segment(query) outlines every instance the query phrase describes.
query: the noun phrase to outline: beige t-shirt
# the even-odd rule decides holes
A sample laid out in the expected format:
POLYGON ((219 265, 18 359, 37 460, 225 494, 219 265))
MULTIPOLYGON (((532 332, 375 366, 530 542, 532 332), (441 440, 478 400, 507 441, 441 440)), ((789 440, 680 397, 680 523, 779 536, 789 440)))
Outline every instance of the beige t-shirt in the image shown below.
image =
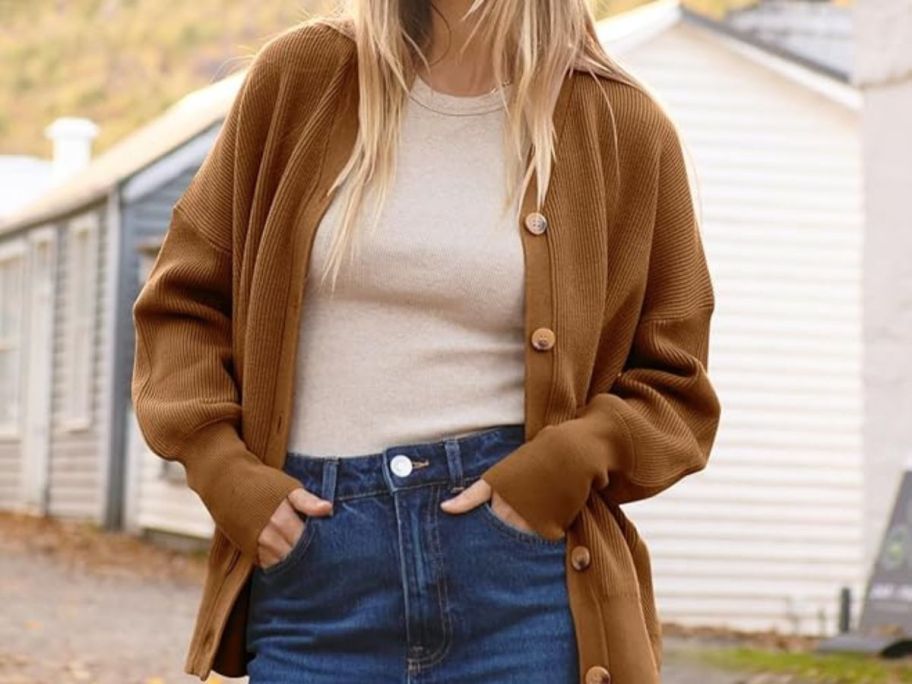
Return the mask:
POLYGON ((342 206, 337 192, 318 229, 311 254, 296 361, 295 405, 287 447, 289 451, 318 456, 350 456, 374 453, 394 445, 436 440, 506 423, 522 423, 524 415, 524 260, 517 216, 518 195, 509 212, 503 210, 505 195, 503 137, 504 110, 498 93, 459 97, 434 90, 420 76, 415 81, 404 115, 395 182, 373 235, 361 230, 358 257, 352 268, 344 264, 331 297, 328 283, 320 290, 319 279, 342 206))

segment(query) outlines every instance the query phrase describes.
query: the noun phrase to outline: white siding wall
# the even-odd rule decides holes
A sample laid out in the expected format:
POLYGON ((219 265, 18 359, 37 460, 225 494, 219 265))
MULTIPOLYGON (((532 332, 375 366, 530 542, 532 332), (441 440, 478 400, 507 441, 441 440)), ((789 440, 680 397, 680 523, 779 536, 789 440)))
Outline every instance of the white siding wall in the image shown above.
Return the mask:
POLYGON ((11 410, 4 406, 0 413, 0 423, 7 422, 5 412, 18 413, 19 418, 14 425, 0 425, 0 508, 6 509, 15 508, 19 502, 22 467, 19 446, 21 438, 22 395, 21 386, 24 381, 21 371, 25 345, 25 308, 22 299, 25 295, 27 276, 26 269, 27 245, 24 235, 13 235, 0 238, 0 268, 6 269, 0 276, 0 316, 4 321, 0 326, 0 335, 7 339, 9 359, 0 359, 0 363, 4 364, 4 371, 0 376, 0 382, 11 383, 4 389, 3 398, 17 396, 19 400, 10 402, 11 410))
POLYGON ((710 466, 655 498, 625 507, 643 531, 652 552, 659 608, 665 621, 811 633, 834 628, 839 587, 850 584, 858 597, 862 588, 862 419, 860 286, 862 249, 861 178, 856 114, 732 51, 707 30, 683 22, 620 58, 659 93, 681 130, 699 178, 704 220, 702 229, 717 296, 709 366, 723 405, 722 421, 710 466))
POLYGON ((90 210, 98 217, 95 250, 94 288, 96 300, 94 308, 95 323, 90 345, 90 405, 87 424, 81 428, 72 424, 66 411, 67 363, 66 338, 70 321, 68 311, 73 296, 77 296, 69 269, 72 234, 68 229, 71 218, 61 222, 56 293, 54 360, 54 379, 52 391, 52 421, 49 476, 49 515, 76 518, 101 522, 104 513, 106 477, 105 471, 108 461, 106 434, 110 373, 110 360, 105 353, 109 346, 105 342, 106 322, 113 309, 106 276, 107 224, 104 204, 90 210))
MULTIPOLYGON (((51 387, 25 389, 50 392, 51 413, 47 471, 47 514, 103 522, 105 503, 106 471, 108 460, 106 445, 108 381, 110 377, 110 360, 106 353, 105 324, 111 314, 110 294, 106 278, 106 251, 108 242, 105 207, 102 203, 80 214, 60 219, 37 229, 56 231, 55 276, 53 290, 53 331, 51 369, 51 387), (71 322, 69 307, 80 294, 74 286, 70 263, 73 233, 69 230, 70 223, 87 220, 94 220, 94 238, 91 243, 94 260, 87 275, 92 286, 94 301, 86 310, 92 312, 86 345, 77 347, 80 351, 78 363, 88 364, 87 373, 82 376, 88 398, 88 410, 77 425, 67 410, 67 388, 72 386, 68 361, 67 337, 71 322)), ((21 478, 24 460, 37 457, 29 454, 21 436, 0 441, 0 509, 21 510, 24 506, 21 478)), ((25 328, 24 345, 37 344, 37 340, 29 341, 25 328)), ((36 382, 26 372, 23 383, 36 382)), ((25 241, 28 230, 17 237, 25 241)))

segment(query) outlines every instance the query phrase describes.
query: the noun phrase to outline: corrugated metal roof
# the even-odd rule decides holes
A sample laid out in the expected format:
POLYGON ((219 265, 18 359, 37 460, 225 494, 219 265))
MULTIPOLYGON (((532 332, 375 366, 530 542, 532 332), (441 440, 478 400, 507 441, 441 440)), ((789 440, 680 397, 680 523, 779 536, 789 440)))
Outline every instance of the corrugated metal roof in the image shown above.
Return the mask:
POLYGON ((842 75, 847 79, 852 71, 854 56, 854 34, 852 8, 819 1, 797 0, 764 0, 755 6, 732 12, 725 19, 726 24, 762 42, 842 75))

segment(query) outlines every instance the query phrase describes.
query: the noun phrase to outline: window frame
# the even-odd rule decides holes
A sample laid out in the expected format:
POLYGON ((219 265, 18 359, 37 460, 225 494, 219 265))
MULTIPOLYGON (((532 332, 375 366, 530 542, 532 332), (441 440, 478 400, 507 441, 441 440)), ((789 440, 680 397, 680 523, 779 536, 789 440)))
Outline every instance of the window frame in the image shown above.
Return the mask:
MULTIPOLYGON (((15 377, 9 385, 14 387, 13 416, 9 421, 0 420, 0 439, 19 439, 22 435, 23 403, 24 399, 23 384, 24 379, 22 354, 25 326, 25 298, 27 245, 24 239, 19 238, 0 243, 0 306, 4 305, 4 300, 8 295, 6 289, 9 283, 4 272, 10 262, 18 262, 18 306, 13 303, 12 310, 18 309, 15 329, 9 337, 0 337, 0 352, 9 350, 2 348, 12 340, 9 349, 17 353, 17 362, 11 366, 15 369, 15 377)), ((6 379, 0 377, 0 381, 6 386, 6 379)))
POLYGON ((62 428, 67 431, 87 430, 92 426, 94 393, 95 341, 98 288, 98 238, 100 219, 98 213, 94 211, 74 218, 67 224, 66 289, 66 301, 64 323, 63 357, 62 428), (75 249, 77 241, 84 236, 87 241, 85 255, 86 263, 80 265, 77 260, 82 254, 75 249), (79 269, 84 269, 85 276, 84 285, 85 290, 80 296, 75 292, 79 269), (81 335, 86 348, 79 349, 81 335))

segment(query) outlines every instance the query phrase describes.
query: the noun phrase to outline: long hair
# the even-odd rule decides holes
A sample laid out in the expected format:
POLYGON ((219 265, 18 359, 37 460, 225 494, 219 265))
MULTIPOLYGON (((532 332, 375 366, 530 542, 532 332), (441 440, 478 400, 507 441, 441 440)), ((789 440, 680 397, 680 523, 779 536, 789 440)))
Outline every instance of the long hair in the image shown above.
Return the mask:
MULTIPOLYGON (((511 205, 519 193, 524 194, 534 173, 537 180, 537 206, 542 207, 551 176, 555 143, 552 116, 562 83, 574 64, 611 74, 616 79, 640 87, 644 86, 606 54, 597 36, 594 18, 587 0, 474 0, 464 17, 477 16, 466 46, 469 50, 478 39, 491 54, 497 88, 505 107, 506 205, 511 205)), ((374 228, 395 176, 401 119, 419 62, 428 66, 425 54, 431 38, 433 4, 428 0, 345 0, 334 16, 316 17, 309 21, 352 21, 357 50, 359 89, 359 128, 352 154, 331 187, 340 191, 343 204, 339 223, 334 232, 321 282, 331 275, 333 289, 346 250, 351 258, 357 222, 371 199, 369 231, 374 228)))

